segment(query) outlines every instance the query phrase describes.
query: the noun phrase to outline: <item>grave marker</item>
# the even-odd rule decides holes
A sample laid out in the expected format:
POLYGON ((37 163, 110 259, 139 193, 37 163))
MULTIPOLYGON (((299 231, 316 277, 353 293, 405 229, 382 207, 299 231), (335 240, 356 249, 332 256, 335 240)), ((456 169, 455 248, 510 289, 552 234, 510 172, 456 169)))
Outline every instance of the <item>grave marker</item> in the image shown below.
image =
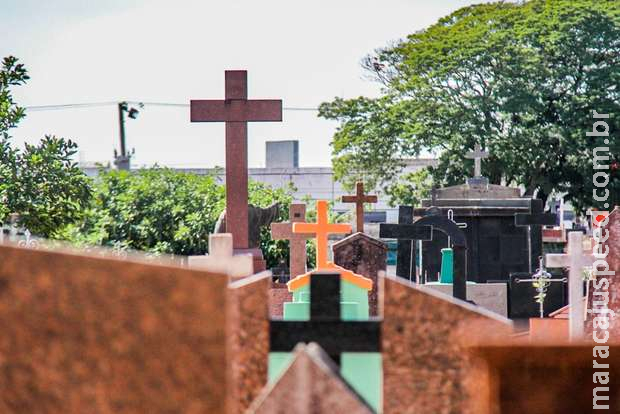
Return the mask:
POLYGON ((351 226, 347 224, 328 223, 328 203, 324 200, 319 200, 316 202, 317 218, 317 223, 303 223, 299 222, 293 223, 293 233, 299 233, 314 234, 316 239, 316 269, 325 269, 329 268, 328 261, 328 238, 329 234, 347 234, 351 232, 351 226))
MULTIPOLYGON (((528 257, 529 273, 533 272, 533 260, 532 255, 534 251, 542 250, 542 246, 536 246, 536 249, 532 245, 532 230, 534 229, 536 233, 541 232, 544 225, 555 225, 557 219, 557 215, 553 213, 543 213, 542 200, 534 199, 532 202, 531 208, 533 212, 527 213, 515 213, 515 227, 527 227, 528 237, 527 236, 528 246, 528 257)), ((536 238, 536 242, 542 242, 542 239, 536 238)))
POLYGON ((386 271, 387 253, 387 244, 364 233, 357 232, 333 244, 333 256, 335 264, 353 272, 364 276, 372 280, 372 289, 369 294, 369 299, 370 315, 375 316, 378 314, 378 298, 379 290, 378 277, 379 271, 386 271))
POLYGON ((421 226, 413 224, 413 208, 406 206, 399 206, 398 224, 380 223, 380 238, 393 238, 398 240, 397 255, 397 267, 396 272, 397 276, 414 281, 415 259, 415 240, 432 240, 432 226, 421 226))
POLYGON ((540 257, 539 267, 536 273, 532 275, 529 279, 526 278, 522 279, 518 277, 515 278, 515 283, 521 283, 528 282, 536 285, 535 288, 537 292, 537 298, 539 305, 539 317, 544 319, 544 302, 548 287, 549 284, 558 282, 565 283, 567 282, 567 278, 552 278, 552 275, 545 270, 543 257, 540 257))
POLYGON ((364 232, 364 203, 377 203, 377 195, 368 195, 364 194, 364 186, 363 182, 356 182, 356 195, 345 195, 341 197, 341 203, 355 203, 356 207, 356 232, 364 232))
POLYGON ((580 340, 583 336, 584 330, 585 308, 583 298, 583 286, 584 282, 583 273, 583 268, 592 265, 594 258, 592 255, 585 255, 583 247, 583 234, 580 232, 570 232, 568 236, 568 254, 546 254, 546 266, 549 268, 561 268, 569 267, 569 303, 570 307, 569 326, 569 333, 571 340, 580 340))
POLYGON ((225 122, 226 126, 226 194, 227 232, 232 233, 235 249, 248 249, 248 201, 247 122, 282 122, 282 100, 247 100, 247 70, 225 71, 225 100, 190 100, 191 122, 225 122))
POLYGON ((273 239, 284 239, 289 240, 289 265, 291 279, 306 272, 307 255, 306 250, 306 240, 312 237, 310 234, 306 234, 293 231, 293 223, 301 223, 305 222, 306 212, 306 205, 293 203, 290 207, 289 212, 289 222, 281 223, 271 223, 271 233, 273 239))
POLYGON ((481 164, 482 159, 488 158, 490 154, 482 150, 480 144, 476 143, 473 152, 469 152, 465 155, 467 159, 474 159, 475 167, 474 178, 478 178, 482 177, 481 164))

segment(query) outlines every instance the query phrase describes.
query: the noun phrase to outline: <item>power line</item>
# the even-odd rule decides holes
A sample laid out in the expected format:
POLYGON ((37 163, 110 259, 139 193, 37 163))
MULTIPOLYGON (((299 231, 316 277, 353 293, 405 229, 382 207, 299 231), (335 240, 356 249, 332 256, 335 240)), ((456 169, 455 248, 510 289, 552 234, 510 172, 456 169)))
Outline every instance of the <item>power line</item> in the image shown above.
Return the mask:
MULTIPOLYGON (((24 106, 24 109, 31 111, 38 111, 61 110, 99 107, 116 105, 121 101, 109 101, 107 102, 77 103, 67 104, 42 105, 28 106, 24 106)), ((126 101, 128 104, 137 105, 167 107, 190 107, 189 103, 152 102, 146 101, 126 101)), ((318 111, 318 108, 312 107, 283 107, 283 111, 318 111)))

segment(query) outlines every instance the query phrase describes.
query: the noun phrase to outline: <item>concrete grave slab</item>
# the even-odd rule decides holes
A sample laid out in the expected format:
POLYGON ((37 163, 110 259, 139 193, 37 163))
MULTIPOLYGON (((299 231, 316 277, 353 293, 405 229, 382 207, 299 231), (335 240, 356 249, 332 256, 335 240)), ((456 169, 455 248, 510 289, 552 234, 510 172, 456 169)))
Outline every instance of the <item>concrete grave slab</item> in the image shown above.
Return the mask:
POLYGON ((230 413, 243 413, 258 395, 267 382, 269 343, 268 292, 271 281, 271 272, 262 273, 231 283, 228 288, 228 299, 227 350, 229 355, 228 376, 228 408, 230 413))
MULTIPOLYGON (((467 284, 467 299, 475 303, 476 305, 495 313, 506 318, 508 317, 508 288, 506 283, 487 283, 483 284, 467 284)), ((452 296, 453 284, 448 284, 428 283, 423 286, 429 288, 446 295, 452 296)))
POLYGON ((466 346, 485 341, 489 338, 509 336, 513 329, 512 323, 496 314, 424 287, 419 287, 402 278, 394 276, 379 277, 384 282, 382 343, 384 378, 384 414, 409 412, 434 414, 439 413, 476 413, 470 405, 471 393, 465 385, 469 379, 469 371, 472 365, 466 346))
POLYGON ((227 276, 164 264, 153 264, 137 257, 121 260, 67 251, 33 250, 0 244, 0 377, 0 413, 44 412, 67 413, 175 412, 194 413, 225 413, 226 373, 227 276))

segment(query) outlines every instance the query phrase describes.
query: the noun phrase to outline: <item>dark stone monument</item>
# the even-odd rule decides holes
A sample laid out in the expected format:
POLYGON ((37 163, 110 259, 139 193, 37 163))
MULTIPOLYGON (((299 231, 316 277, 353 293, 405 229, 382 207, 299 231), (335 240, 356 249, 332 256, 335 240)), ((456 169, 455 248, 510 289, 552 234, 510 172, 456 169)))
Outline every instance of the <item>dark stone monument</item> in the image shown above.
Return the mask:
MULTIPOLYGON (((512 319, 522 319, 540 317, 539 303, 534 300, 537 292, 531 281, 531 273, 525 272, 511 274, 509 284, 509 317, 512 319)), ((564 282, 554 283, 550 283, 547 289, 544 304, 544 315, 546 316, 568 304, 567 292, 568 280, 564 282)))
MULTIPOLYGON (((422 208, 413 209, 413 216, 425 216, 429 207, 433 206, 435 210, 445 217, 452 211, 454 221, 467 225, 462 229, 468 245, 467 260, 467 280, 479 283, 485 283, 492 279, 509 281, 510 273, 529 272, 531 263, 535 263, 542 254, 542 232, 540 224, 527 227, 516 226, 515 214, 537 215, 542 212, 543 206, 539 199, 521 198, 519 189, 488 184, 485 179, 471 179, 465 184, 436 190, 436 200, 422 200, 422 208)), ((441 262, 441 249, 448 246, 448 236, 435 234, 432 241, 424 241, 422 245, 422 275, 434 275, 440 272, 441 262)))
POLYGON ((383 242, 379 240, 360 232, 358 232, 343 239, 335 243, 332 247, 334 260, 335 264, 353 272, 367 277, 371 279, 373 283, 372 289, 369 293, 369 301, 370 315, 377 316, 378 296, 378 273, 382 270, 386 270, 387 254, 387 245, 383 242))

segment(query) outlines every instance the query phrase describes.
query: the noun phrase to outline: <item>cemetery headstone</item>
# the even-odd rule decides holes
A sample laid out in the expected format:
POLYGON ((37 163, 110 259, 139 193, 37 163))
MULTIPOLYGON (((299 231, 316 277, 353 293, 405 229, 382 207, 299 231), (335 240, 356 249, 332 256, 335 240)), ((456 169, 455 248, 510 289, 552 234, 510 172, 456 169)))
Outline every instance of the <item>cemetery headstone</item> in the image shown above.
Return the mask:
POLYGON ((537 293, 533 298, 538 303, 539 311, 539 317, 542 318, 550 312, 545 313, 544 305, 550 284, 555 283, 566 283, 568 278, 553 278, 551 274, 547 272, 544 266, 544 260, 541 256, 539 263, 539 267, 535 273, 529 278, 516 278, 514 283, 531 283, 533 288, 535 289, 537 293))
MULTIPOLYGON (((227 232, 232 233, 235 249, 249 249, 248 224, 248 181, 247 122, 282 122, 282 100, 247 100, 247 72, 243 70, 225 71, 225 100, 192 100, 190 104, 191 122, 226 122, 226 192, 227 232)), ((251 252, 256 256, 260 255, 260 250, 251 252)))
POLYGON ((289 223, 271 223, 271 233, 273 239, 284 239, 289 240, 289 265, 291 277, 295 277, 306 272, 306 265, 307 261, 306 250, 306 240, 312 237, 312 235, 303 233, 293 232, 293 223, 301 223, 305 222, 306 212, 306 205, 301 203, 297 204, 293 203, 290 207, 289 212, 289 223))
POLYGON ((381 241, 365 234, 358 232, 343 239, 335 243, 332 248, 334 260, 335 264, 349 270, 366 277, 372 280, 372 289, 369 295, 370 314, 375 317, 378 313, 378 272, 386 270, 387 254, 387 245, 381 241))
POLYGON ((394 224, 384 223, 380 224, 380 238, 398 239, 397 252, 397 262, 396 275, 411 281, 415 281, 415 259, 416 255, 414 242, 418 240, 432 240, 432 226, 422 226, 413 224, 413 207, 399 206, 398 224, 394 224))
MULTIPOLYGON (((526 227, 528 232, 528 251, 531 253, 535 251, 542 251, 542 238, 532 238, 532 228, 537 235, 540 231, 542 235, 542 226, 547 225, 555 225, 557 220, 557 215, 553 213, 531 212, 533 213, 519 213, 515 214, 515 225, 518 227, 526 227), (540 243, 540 245, 532 246, 532 243, 540 243)), ((529 263, 529 272, 534 272, 533 267, 534 259, 531 255, 528 257, 529 263)), ((536 210, 542 210, 542 206, 541 206, 536 210)), ((542 199, 538 203, 542 204, 542 199)))
POLYGON ((155 265, 148 260, 132 256, 129 261, 78 252, 27 249, 5 244, 0 246, 0 322, 4 339, 0 341, 3 374, 0 378, 0 406, 3 412, 101 413, 106 412, 197 412, 226 413, 226 326, 231 322, 226 310, 228 276, 221 274, 169 265, 162 257, 155 265))
POLYGON ((366 195, 364 192, 364 186, 363 182, 356 182, 356 195, 344 195, 341 199, 342 203, 355 203, 356 207, 356 232, 364 232, 364 203, 376 203, 378 199, 376 195, 366 195))
POLYGON ((592 266, 594 259, 591 255, 584 254, 583 239, 583 234, 580 232, 570 232, 568 236, 568 254, 546 254, 546 264, 548 268, 559 267, 569 267, 569 303, 570 307, 569 328, 569 333, 571 340, 582 340, 584 332, 585 309, 583 300, 584 294, 583 290, 584 284, 584 267, 592 266))
POLYGON ((498 337, 503 338, 512 332, 512 322, 493 313, 435 292, 425 287, 416 285, 400 277, 384 276, 383 308, 384 312, 381 336, 384 373, 383 385, 384 393, 384 414, 411 412, 425 414, 448 413, 476 413, 468 408, 474 393, 466 387, 473 362, 466 351, 468 346, 498 337))
POLYGON ((316 269, 325 269, 329 268, 328 261, 328 236, 331 234, 347 234, 351 232, 351 226, 347 224, 328 223, 328 206, 327 201, 323 200, 316 201, 317 219, 317 223, 311 223, 297 222, 293 223, 293 233, 299 233, 314 234, 316 239, 316 269))

